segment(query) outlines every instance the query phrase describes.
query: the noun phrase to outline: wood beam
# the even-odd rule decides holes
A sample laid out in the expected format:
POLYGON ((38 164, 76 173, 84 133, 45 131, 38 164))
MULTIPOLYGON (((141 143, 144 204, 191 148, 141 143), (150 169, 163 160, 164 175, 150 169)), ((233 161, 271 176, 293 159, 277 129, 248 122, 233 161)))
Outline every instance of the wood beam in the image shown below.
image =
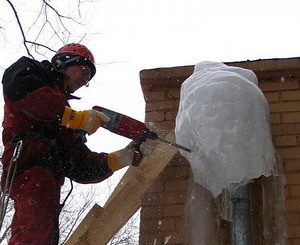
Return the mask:
POLYGON ((95 204, 88 213, 78 226, 75 231, 66 243, 67 244, 74 244, 89 245, 85 242, 86 240, 85 234, 87 230, 91 225, 96 218, 97 217, 100 215, 103 210, 104 209, 97 204, 95 204))
MULTIPOLYGON (((148 161, 144 164, 137 167, 130 167, 125 174, 106 203, 103 209, 99 215, 94 215, 91 219, 90 224, 87 224, 83 229, 81 225, 77 228, 65 245, 84 245, 88 244, 93 245, 106 245, 112 238, 126 223, 141 206, 141 200, 144 194, 157 177, 174 157, 179 156, 179 152, 177 148, 172 147, 164 143, 159 143, 149 157, 148 161)), ((175 141, 174 131, 165 136, 169 141, 175 141)))

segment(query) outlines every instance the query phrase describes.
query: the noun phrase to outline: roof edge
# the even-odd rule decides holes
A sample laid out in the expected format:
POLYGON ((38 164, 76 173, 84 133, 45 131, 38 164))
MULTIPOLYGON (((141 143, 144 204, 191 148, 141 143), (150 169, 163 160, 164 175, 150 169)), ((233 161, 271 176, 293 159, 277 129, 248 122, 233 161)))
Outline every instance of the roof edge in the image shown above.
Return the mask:
MULTIPOLYGON (((231 66, 235 66, 251 70, 255 72, 258 71, 279 70, 286 69, 300 69, 300 57, 293 57, 289 58, 276 58, 266 59, 248 60, 244 61, 222 62, 223 63, 231 66)), ((181 76, 187 76, 191 75, 194 69, 194 65, 186 65, 188 66, 165 67, 150 69, 145 69, 140 71, 140 77, 141 81, 150 79, 165 78, 169 78, 181 76)))

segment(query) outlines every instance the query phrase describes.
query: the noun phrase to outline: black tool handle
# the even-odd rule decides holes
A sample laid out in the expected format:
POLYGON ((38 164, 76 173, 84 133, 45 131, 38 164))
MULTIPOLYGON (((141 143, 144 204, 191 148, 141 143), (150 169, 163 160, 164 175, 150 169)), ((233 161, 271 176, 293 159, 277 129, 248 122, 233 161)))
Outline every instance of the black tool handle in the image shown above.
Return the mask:
POLYGON ((134 153, 133 155, 132 166, 138 166, 141 162, 143 158, 143 153, 140 148, 140 146, 142 142, 136 142, 138 143, 134 145, 133 148, 134 153))

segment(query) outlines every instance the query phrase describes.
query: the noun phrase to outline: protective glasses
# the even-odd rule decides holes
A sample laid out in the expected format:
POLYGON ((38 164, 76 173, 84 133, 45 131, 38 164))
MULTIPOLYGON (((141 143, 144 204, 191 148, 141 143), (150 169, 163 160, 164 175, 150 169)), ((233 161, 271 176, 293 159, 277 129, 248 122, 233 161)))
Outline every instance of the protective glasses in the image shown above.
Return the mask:
POLYGON ((86 65, 80 65, 81 70, 82 74, 83 77, 86 82, 86 83, 83 85, 87 87, 89 86, 89 82, 91 78, 91 71, 90 67, 89 67, 86 65))

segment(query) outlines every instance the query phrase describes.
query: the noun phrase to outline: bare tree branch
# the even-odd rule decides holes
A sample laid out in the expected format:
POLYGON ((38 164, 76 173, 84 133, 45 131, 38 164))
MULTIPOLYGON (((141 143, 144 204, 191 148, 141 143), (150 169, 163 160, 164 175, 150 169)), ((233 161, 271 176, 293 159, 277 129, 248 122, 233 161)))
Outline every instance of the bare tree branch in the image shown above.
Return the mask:
POLYGON ((53 52, 55 52, 57 51, 43 44, 31 41, 26 40, 28 41, 25 42, 32 44, 36 46, 39 46, 47 49, 53 52))
MULTIPOLYGON (((58 9, 51 5, 49 0, 41 0, 42 5, 36 17, 31 25, 28 29, 30 30, 34 26, 38 31, 33 40, 30 40, 24 30, 24 26, 16 9, 14 3, 10 0, 6 0, 9 4, 13 12, 20 31, 21 33, 23 46, 24 46, 28 55, 32 58, 34 58, 31 52, 32 47, 35 47, 34 51, 39 54, 45 55, 39 51, 38 48, 41 47, 52 52, 56 52, 53 48, 49 46, 47 39, 47 44, 39 41, 41 36, 45 31, 47 27, 50 27, 52 34, 51 39, 56 38, 62 43, 68 42, 72 34, 66 25, 68 23, 64 21, 71 21, 78 26, 83 24, 72 17, 61 14, 58 9), (56 26, 54 26, 54 21, 49 18, 50 17, 56 19, 56 26), (39 21, 43 21, 42 22, 41 26, 37 26, 39 21)), ((79 17, 81 18, 81 13, 80 8, 82 1, 78 0, 77 6, 78 12, 79 17)), ((80 39, 80 41, 85 38, 86 34, 84 34, 80 39)), ((0 27, 0 31, 5 28, 0 27)), ((49 32, 46 34, 49 35, 49 32)))
POLYGON ((5 0, 8 2, 12 9, 16 18, 19 28, 21 32, 21 34, 23 38, 23 45, 24 45, 28 55, 33 58, 33 56, 32 56, 26 43, 27 43, 26 37, 21 23, 17 12, 14 6, 10 0, 5 0))
POLYGON ((75 20, 70 17, 62 15, 56 10, 58 9, 56 9, 51 5, 48 3, 47 4, 47 0, 42 0, 45 6, 45 9, 47 9, 47 7, 48 7, 54 11, 57 15, 57 16, 61 18, 65 18, 70 20, 74 20, 73 21, 75 20))
POLYGON ((66 205, 61 214, 60 221, 61 219, 60 230, 60 239, 61 239, 60 243, 61 245, 65 243, 72 233, 75 227, 81 219, 82 215, 86 212, 87 209, 91 207, 94 201, 95 195, 95 190, 91 187, 88 192, 86 192, 81 200, 85 201, 81 204, 75 204, 74 201, 74 196, 70 196, 66 205))

